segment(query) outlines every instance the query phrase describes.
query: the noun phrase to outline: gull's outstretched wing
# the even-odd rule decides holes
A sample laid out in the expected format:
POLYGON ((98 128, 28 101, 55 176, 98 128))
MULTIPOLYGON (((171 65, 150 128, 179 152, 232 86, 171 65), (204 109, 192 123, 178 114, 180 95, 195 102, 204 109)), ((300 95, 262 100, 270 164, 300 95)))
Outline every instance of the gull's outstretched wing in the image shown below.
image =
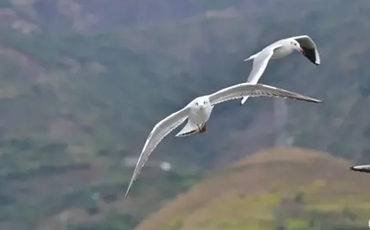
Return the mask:
POLYGON ((274 44, 272 45, 267 47, 257 54, 253 61, 253 65, 252 70, 248 77, 247 82, 250 83, 257 83, 260 78, 265 70, 269 61, 273 54, 275 49, 276 49, 282 46, 281 44, 274 44))
POLYGON ((300 45, 303 50, 304 50, 303 55, 313 63, 316 65, 320 65, 321 62, 320 57, 317 46, 313 40, 307 35, 303 35, 299 36, 291 37, 291 39, 293 39, 297 41, 300 45))
POLYGON ((132 177, 126 192, 125 197, 126 198, 131 188, 133 183, 136 179, 138 175, 148 159, 151 153, 156 147, 162 139, 178 126, 185 121, 188 116, 189 112, 189 108, 188 106, 170 115, 156 124, 150 133, 145 143, 137 163, 132 177))
MULTIPOLYGON (((274 50, 282 46, 282 45, 277 43, 267 47, 257 54, 254 58, 253 63, 252 70, 249 75, 247 81, 247 83, 251 83, 256 84, 259 80, 264 72, 268 64, 268 63, 272 56, 274 52, 274 50)), ((241 104, 244 104, 248 97, 243 97, 242 101, 241 99, 241 104)))
POLYGON ((262 84, 241 83, 218 91, 210 95, 209 96, 210 103, 213 105, 226 101, 230 100, 237 99, 247 96, 252 97, 261 97, 259 96, 272 97, 287 98, 292 99, 299 100, 316 103, 321 103, 323 101, 312 98, 296 93, 282 89, 262 84))

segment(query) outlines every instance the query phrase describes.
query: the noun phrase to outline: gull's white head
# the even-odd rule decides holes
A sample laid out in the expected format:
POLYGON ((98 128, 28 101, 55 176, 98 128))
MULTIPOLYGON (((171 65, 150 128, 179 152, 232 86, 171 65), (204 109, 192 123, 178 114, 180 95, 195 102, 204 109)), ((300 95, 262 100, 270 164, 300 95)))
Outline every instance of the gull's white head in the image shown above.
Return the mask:
POLYGON ((304 51, 301 47, 299 43, 300 42, 295 41, 297 40, 292 39, 291 41, 290 39, 289 45, 294 49, 298 50, 298 51, 303 53, 304 51))
POLYGON ((193 102, 192 106, 193 106, 200 109, 204 109, 210 106, 210 102, 208 97, 198 97, 200 98, 196 98, 193 102))

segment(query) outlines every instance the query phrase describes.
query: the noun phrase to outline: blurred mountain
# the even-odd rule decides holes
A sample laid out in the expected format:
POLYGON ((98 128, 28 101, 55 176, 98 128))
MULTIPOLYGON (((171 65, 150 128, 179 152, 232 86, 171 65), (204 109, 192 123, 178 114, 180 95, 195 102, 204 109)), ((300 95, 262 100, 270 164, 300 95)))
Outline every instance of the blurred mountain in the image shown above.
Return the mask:
POLYGON ((241 229, 284 229, 288 230, 309 229, 366 229, 365 223, 368 219, 367 211, 370 206, 368 192, 370 188, 367 175, 350 171, 348 162, 325 153, 295 148, 279 148, 255 154, 216 174, 211 176, 201 183, 193 187, 189 192, 180 195, 173 201, 145 220, 133 230, 169 229, 184 230, 191 229, 195 230, 218 229, 236 230, 241 229))
POLYGON ((370 124, 368 114, 370 88, 367 65, 369 45, 367 39, 370 30, 369 1, 354 2, 341 0, 314 1, 194 0, 128 1, 68 0, 0 0, 0 201, 5 204, 0 207, 0 229, 48 229, 61 219, 68 219, 68 211, 75 210, 82 213, 76 224, 102 222, 107 215, 112 218, 108 222, 118 224, 114 229, 130 229, 147 215, 201 179, 201 174, 211 172, 260 149, 271 147, 280 142, 282 127, 284 131, 284 143, 320 150, 359 162, 370 161, 370 124), (206 133, 185 138, 175 138, 173 134, 163 140, 149 160, 155 162, 168 161, 173 168, 168 172, 162 172, 154 163, 145 168, 136 183, 127 205, 123 205, 121 198, 133 169, 123 162, 138 156, 148 134, 156 123, 194 98, 246 80, 252 64, 242 60, 277 39, 302 34, 309 34, 318 45, 322 61, 320 66, 313 65, 297 52, 282 60, 271 61, 261 82, 324 100, 322 105, 286 100, 284 112, 277 116, 276 99, 266 98, 252 98, 242 108, 237 100, 222 104, 215 108, 206 133), (284 126, 279 126, 276 118, 284 122, 284 126))

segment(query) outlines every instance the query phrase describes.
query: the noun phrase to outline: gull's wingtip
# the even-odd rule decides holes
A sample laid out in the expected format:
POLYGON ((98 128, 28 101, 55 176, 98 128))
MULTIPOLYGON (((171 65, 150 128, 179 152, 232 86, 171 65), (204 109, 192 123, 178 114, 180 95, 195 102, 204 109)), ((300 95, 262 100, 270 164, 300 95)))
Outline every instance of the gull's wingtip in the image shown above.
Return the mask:
POLYGON ((317 99, 313 98, 309 98, 307 101, 314 103, 318 103, 321 104, 325 102, 322 100, 317 99))
POLYGON ((135 179, 135 177, 134 175, 130 182, 127 188, 124 198, 125 200, 127 198, 130 191, 132 187, 133 183, 135 179))
POLYGON ((128 188, 124 196, 124 198, 125 200, 128 196, 130 189, 131 188, 128 188))

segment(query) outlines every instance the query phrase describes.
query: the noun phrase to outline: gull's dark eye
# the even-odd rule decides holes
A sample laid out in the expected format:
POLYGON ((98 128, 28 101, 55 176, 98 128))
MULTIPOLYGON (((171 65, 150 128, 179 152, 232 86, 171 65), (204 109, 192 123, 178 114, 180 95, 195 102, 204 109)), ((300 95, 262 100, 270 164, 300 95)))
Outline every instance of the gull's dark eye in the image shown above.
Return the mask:
POLYGON ((194 103, 198 106, 198 102, 194 103))
POLYGON ((204 104, 206 104, 206 101, 204 101, 204 104))

